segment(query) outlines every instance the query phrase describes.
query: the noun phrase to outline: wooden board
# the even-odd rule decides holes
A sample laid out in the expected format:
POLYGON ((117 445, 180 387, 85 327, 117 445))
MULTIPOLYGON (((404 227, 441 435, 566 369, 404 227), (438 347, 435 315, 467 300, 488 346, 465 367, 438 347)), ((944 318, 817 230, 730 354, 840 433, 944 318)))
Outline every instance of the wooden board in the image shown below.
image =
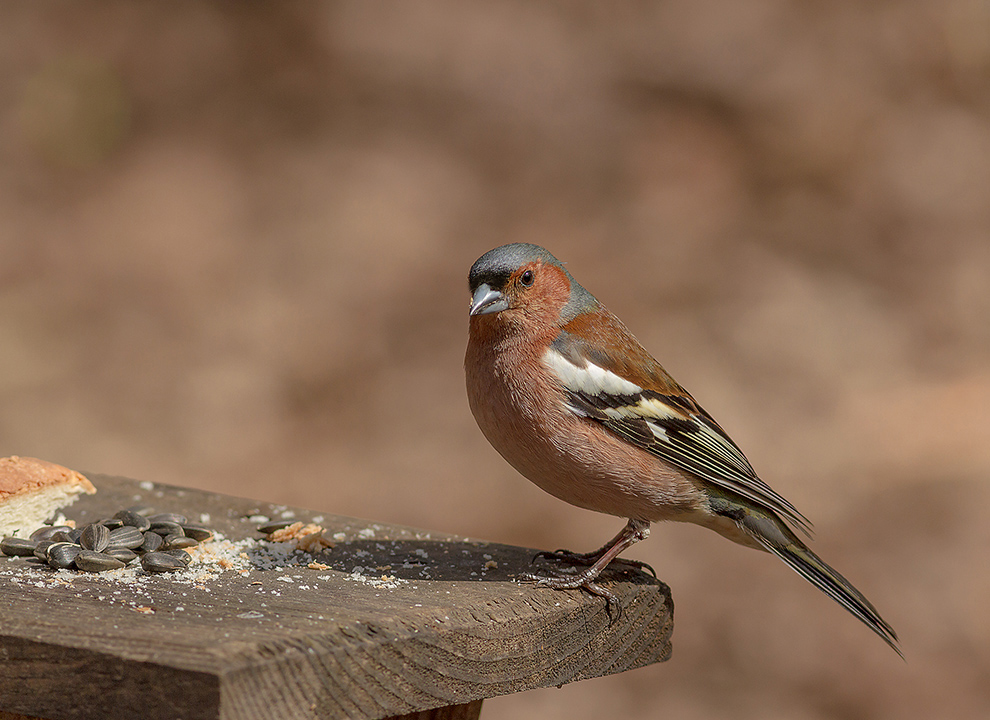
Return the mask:
POLYGON ((469 540, 210 493, 107 476, 90 475, 99 493, 81 499, 65 513, 81 524, 105 517, 126 506, 146 505, 200 519, 242 546, 257 537, 257 517, 317 519, 340 540, 315 559, 296 553, 287 562, 316 561, 329 567, 298 565, 260 569, 271 564, 260 548, 245 547, 250 569, 230 570, 194 581, 134 572, 122 579, 34 567, 23 559, 0 559, 0 710, 45 718, 156 720, 378 718, 461 704, 488 697, 614 673, 669 658, 673 607, 668 588, 643 572, 610 570, 606 582, 622 601, 621 617, 607 614, 604 601, 581 591, 555 591, 512 580, 529 569, 534 550, 469 540))

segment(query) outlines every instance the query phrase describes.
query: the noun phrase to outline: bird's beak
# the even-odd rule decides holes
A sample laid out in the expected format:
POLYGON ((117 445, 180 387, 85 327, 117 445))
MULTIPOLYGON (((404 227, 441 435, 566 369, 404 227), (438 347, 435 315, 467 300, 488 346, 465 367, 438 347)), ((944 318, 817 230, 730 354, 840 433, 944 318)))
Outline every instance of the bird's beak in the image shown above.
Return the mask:
POLYGON ((482 283, 476 290, 473 295, 470 308, 470 315, 472 316, 500 312, 508 308, 508 301, 502 293, 493 289, 488 284, 482 283))

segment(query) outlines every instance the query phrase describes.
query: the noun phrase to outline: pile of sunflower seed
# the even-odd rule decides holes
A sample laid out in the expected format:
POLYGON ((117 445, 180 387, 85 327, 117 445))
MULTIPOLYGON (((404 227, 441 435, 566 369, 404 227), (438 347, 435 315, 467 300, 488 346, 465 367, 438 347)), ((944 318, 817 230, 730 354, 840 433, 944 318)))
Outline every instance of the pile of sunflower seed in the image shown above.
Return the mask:
POLYGON ((152 508, 132 507, 117 512, 113 517, 75 528, 65 525, 43 526, 34 531, 29 538, 5 537, 0 542, 0 552, 8 556, 32 557, 54 569, 74 569, 89 572, 99 572, 121 568, 140 559, 141 566, 146 572, 157 573, 177 571, 187 567, 191 559, 187 549, 213 537, 213 531, 204 525, 188 521, 185 516, 173 513, 156 513, 152 508))

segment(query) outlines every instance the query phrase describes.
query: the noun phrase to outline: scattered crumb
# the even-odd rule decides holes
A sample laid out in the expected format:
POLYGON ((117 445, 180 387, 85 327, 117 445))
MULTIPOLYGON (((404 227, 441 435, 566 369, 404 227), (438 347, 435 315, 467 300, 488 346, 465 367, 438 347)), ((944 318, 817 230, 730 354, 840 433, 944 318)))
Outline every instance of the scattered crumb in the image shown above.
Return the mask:
MULTIPOLYGON (((315 527, 318 529, 306 534, 297 541, 297 548, 302 551, 312 553, 319 552, 325 548, 334 548, 334 543, 327 535, 327 533, 321 526, 306 526, 309 527, 315 527)), ((303 532, 308 529, 304 527, 303 532)))
POLYGON ((306 567, 313 570, 328 570, 329 566, 325 564, 319 562, 310 562, 306 567))
POLYGON ((484 568, 487 569, 495 569, 498 567, 498 563, 493 560, 489 560, 485 563, 484 568))
POLYGON ((155 614, 155 609, 151 607, 145 606, 138 606, 131 609, 137 612, 144 614, 155 614))
POLYGON ((398 578, 394 575, 368 576, 363 574, 364 567, 356 567, 349 575, 345 576, 349 580, 369 585, 376 588, 380 588, 393 589, 402 584, 408 584, 409 581, 398 578))
POLYGON ((270 542, 283 543, 291 543, 295 549, 311 553, 319 552, 325 548, 334 548, 334 541, 328 536, 328 532, 321 526, 314 523, 304 524, 300 522, 296 522, 288 526, 270 533, 267 538, 270 542))
POLYGON ((267 539, 272 542, 283 542, 298 538, 299 531, 303 528, 303 522, 296 522, 278 530, 273 531, 267 535, 267 539))
POLYGON ((55 526, 56 525, 63 525, 72 528, 76 528, 76 521, 71 519, 67 519, 61 512, 56 517, 52 518, 48 524, 55 526))

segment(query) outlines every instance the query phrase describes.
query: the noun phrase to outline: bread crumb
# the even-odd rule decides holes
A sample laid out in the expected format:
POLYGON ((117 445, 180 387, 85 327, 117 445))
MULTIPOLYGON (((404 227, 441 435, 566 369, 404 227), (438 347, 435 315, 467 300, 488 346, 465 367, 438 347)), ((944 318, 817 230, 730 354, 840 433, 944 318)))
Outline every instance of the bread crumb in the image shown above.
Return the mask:
POLYGON ((334 548, 334 543, 323 526, 314 523, 304 524, 300 522, 296 522, 288 526, 270 533, 267 537, 270 542, 290 543, 295 549, 311 553, 319 552, 325 548, 334 548))

